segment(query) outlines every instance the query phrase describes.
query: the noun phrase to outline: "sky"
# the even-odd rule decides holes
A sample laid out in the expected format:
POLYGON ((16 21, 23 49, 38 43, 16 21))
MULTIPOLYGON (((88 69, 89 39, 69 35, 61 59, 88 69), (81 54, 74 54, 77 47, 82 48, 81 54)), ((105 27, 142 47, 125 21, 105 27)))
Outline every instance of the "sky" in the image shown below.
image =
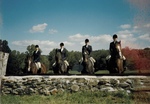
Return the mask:
POLYGON ((126 47, 139 49, 143 49, 150 46, 150 0, 0 0, 0 38, 3 40, 7 40, 9 46, 12 50, 16 50, 21 52, 25 52, 27 47, 32 44, 39 45, 42 51, 42 54, 47 55, 55 48, 59 48, 59 45, 62 41, 65 45, 65 48, 70 51, 81 51, 82 47, 85 43, 84 42, 87 37, 90 41, 90 45, 92 45, 93 50, 109 49, 109 45, 112 40, 112 36, 117 33, 118 39, 122 44, 122 48, 126 47))

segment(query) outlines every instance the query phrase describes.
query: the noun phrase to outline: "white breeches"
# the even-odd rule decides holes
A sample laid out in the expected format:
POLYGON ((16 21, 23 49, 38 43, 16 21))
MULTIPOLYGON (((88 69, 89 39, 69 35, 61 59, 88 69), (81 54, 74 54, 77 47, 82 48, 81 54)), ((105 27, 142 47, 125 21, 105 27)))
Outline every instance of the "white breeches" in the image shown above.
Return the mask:
POLYGON ((41 63, 39 62, 34 63, 36 64, 37 69, 41 68, 41 63))

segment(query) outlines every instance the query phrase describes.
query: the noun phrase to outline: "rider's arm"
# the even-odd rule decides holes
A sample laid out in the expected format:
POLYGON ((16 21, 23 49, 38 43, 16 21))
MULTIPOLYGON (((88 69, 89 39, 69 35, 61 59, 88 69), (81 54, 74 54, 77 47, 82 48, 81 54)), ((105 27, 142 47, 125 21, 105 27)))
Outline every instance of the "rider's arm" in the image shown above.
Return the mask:
POLYGON ((84 54, 85 50, 85 46, 82 46, 82 56, 84 54))
POLYGON ((67 51, 68 50, 64 49, 64 59, 62 60, 66 60, 67 58, 67 51))
POLYGON ((112 47, 110 42, 109 49, 110 55, 112 52, 112 47))
POLYGON ((92 50, 92 46, 90 46, 89 49, 89 54, 91 54, 92 50))

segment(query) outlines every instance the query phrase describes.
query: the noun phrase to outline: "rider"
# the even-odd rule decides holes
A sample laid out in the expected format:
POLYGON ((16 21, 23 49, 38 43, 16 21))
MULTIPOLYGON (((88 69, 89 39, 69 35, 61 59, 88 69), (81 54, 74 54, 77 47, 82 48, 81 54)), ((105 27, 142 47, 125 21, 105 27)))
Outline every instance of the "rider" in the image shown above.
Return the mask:
MULTIPOLYGON (((109 47, 110 55, 109 54, 106 58, 106 63, 108 67, 108 62, 110 59, 111 58, 115 58, 116 57, 116 53, 117 51, 115 47, 115 44, 118 43, 117 39, 118 37, 115 33, 113 36, 113 42, 111 42, 109 47)), ((119 54, 120 58, 122 56, 123 60, 123 65, 124 69, 128 68, 126 66, 126 60, 125 56, 124 56, 120 54, 122 53, 120 51, 119 54)))
MULTIPOLYGON (((64 43, 60 43, 60 49, 56 50, 59 51, 61 54, 62 60, 64 61, 68 68, 69 64, 67 60, 67 50, 64 46, 64 43)), ((53 65, 54 68, 56 63, 56 61, 53 65)))
MULTIPOLYGON (((88 54, 90 58, 90 61, 91 59, 93 66, 95 62, 96 62, 94 58, 90 56, 92 51, 92 47, 93 46, 89 45, 89 39, 85 39, 85 44, 86 45, 82 46, 82 57, 85 51, 87 55, 88 54)), ((82 63, 83 62, 83 58, 79 61, 82 63)))
POLYGON ((41 65, 40 60, 41 52, 38 45, 35 46, 35 51, 33 53, 33 62, 36 62, 34 63, 38 66, 39 70, 40 73, 41 69, 41 65))

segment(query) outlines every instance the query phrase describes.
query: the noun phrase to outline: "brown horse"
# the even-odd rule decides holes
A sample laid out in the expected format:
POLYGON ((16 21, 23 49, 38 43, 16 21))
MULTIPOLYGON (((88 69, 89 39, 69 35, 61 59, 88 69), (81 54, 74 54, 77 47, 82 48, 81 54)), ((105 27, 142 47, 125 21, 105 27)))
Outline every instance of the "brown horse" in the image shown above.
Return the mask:
POLYGON ((116 53, 115 57, 111 57, 109 62, 108 65, 108 69, 110 73, 119 73, 120 74, 124 72, 125 71, 123 67, 123 61, 121 49, 121 42, 117 42, 115 45, 116 53))
POLYGON ((84 52, 83 55, 83 64, 82 62, 83 66, 83 70, 80 72, 83 74, 94 74, 95 71, 94 66, 88 54, 88 52, 84 52))
POLYGON ((54 65, 53 70, 54 74, 68 74, 68 70, 69 71, 66 64, 65 63, 62 59, 61 54, 58 50, 56 50, 55 59, 55 67, 54 65))
POLYGON ((44 74, 48 71, 47 70, 44 64, 42 62, 41 65, 41 70, 38 69, 36 64, 37 63, 33 62, 33 58, 31 56, 27 56, 27 66, 28 72, 31 72, 33 74, 44 74))

